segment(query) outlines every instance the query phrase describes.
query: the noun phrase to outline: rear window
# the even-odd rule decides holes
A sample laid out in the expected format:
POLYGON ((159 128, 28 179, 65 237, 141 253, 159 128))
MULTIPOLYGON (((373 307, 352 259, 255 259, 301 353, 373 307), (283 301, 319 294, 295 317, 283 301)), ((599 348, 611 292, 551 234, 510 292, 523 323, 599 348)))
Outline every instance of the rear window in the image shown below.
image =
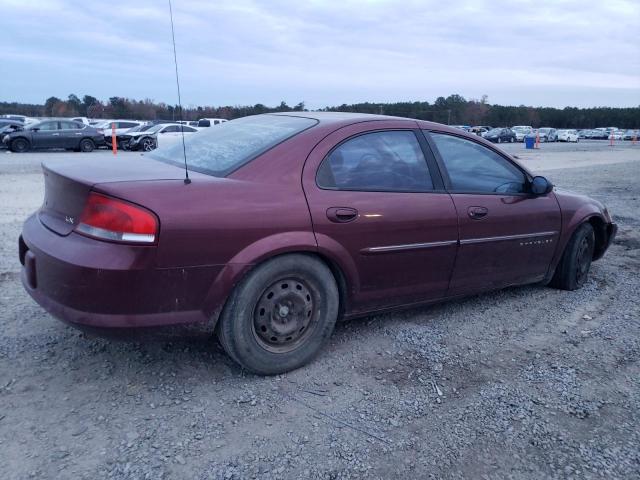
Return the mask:
MULTIPOLYGON (((213 128, 207 129, 193 135, 185 136, 186 150, 188 169, 219 177, 224 177, 281 142, 317 124, 317 120, 300 117, 267 114, 246 117, 223 123, 213 128)), ((148 154, 149 158, 180 166, 184 165, 183 148, 182 142, 176 142, 168 146, 159 148, 148 154)))

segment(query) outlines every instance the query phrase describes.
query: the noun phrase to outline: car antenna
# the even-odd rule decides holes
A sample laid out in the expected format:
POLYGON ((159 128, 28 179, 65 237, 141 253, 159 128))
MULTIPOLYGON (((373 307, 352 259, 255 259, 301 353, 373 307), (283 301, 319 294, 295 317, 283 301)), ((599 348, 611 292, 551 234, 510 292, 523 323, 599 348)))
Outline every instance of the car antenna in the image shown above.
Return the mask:
POLYGON ((191 182, 188 171, 186 149, 184 133, 184 126, 182 122, 182 109, 180 88, 179 81, 177 57, 176 51, 175 36, 173 17, 171 0, 168 0, 170 13, 172 37, 174 58, 176 80, 178 97, 179 115, 179 119, 181 127, 182 141, 184 161, 185 173, 184 184, 190 184, 191 182))

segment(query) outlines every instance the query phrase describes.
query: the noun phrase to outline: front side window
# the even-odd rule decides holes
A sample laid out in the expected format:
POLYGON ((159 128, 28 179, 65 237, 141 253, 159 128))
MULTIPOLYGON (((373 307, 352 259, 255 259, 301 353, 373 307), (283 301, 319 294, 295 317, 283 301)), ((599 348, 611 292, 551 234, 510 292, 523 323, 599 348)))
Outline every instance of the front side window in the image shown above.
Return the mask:
POLYGON ((332 151, 322 162, 317 175, 317 185, 322 188, 342 190, 412 192, 433 191, 433 185, 424 155, 413 131, 383 131, 364 134, 347 140, 332 151))
POLYGON ((466 139, 445 134, 431 132, 430 136, 434 140, 448 174, 451 184, 451 190, 455 192, 478 193, 526 193, 526 178, 523 172, 513 164, 494 151, 484 146, 466 139))
POLYGON ((38 125, 33 126, 41 131, 50 131, 57 130, 59 129, 57 121, 53 121, 49 122, 44 122, 38 125))
MULTIPOLYGON (((202 173, 220 177, 224 177, 278 144, 316 125, 318 121, 310 118, 284 115, 266 114, 246 117, 223 123, 215 128, 205 130, 196 135, 185 137, 186 153, 189 168, 202 173)), ((153 159, 177 165, 182 165, 183 151, 183 146, 182 142, 161 147, 146 155, 153 159)))

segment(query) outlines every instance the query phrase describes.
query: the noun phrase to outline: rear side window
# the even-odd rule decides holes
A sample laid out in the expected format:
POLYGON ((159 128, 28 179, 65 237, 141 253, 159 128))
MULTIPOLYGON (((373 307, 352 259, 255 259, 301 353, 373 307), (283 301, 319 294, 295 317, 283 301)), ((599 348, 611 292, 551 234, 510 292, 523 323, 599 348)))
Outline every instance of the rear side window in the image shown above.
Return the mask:
POLYGON ((434 140, 448 174, 451 184, 451 190, 455 192, 478 193, 524 193, 526 189, 526 178, 523 172, 509 161, 490 149, 473 141, 450 135, 431 132, 430 136, 434 140))
MULTIPOLYGON (((223 123, 216 127, 204 130, 197 135, 185 136, 186 155, 189 169, 214 176, 223 177, 280 143, 317 124, 317 120, 301 117, 267 114, 246 117, 223 123)), ((171 145, 159 148, 147 155, 151 158, 168 163, 183 166, 183 161, 182 141, 171 145)))
POLYGON ((117 128, 131 128, 135 127, 139 125, 138 123, 128 122, 118 122, 117 128))
POLYGON ((384 131, 364 134, 348 140, 338 146, 324 159, 318 171, 317 182, 319 187, 327 189, 367 191, 414 192, 433 191, 433 185, 426 161, 415 135, 412 131, 384 131))

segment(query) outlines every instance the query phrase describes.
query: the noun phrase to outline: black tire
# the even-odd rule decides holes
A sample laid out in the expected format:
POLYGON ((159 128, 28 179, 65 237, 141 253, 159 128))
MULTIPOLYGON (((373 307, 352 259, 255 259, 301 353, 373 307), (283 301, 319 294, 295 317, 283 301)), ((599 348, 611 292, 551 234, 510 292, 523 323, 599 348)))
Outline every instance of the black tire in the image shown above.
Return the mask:
POLYGON ((221 345, 231 358, 249 371, 264 375, 275 375, 299 368, 314 358, 333 332, 338 313, 339 297, 336 282, 329 268, 318 259, 306 254, 291 254, 274 258, 256 267, 235 287, 225 306, 217 326, 217 332, 221 345))
POLYGON ((565 290, 575 290, 582 287, 587 279, 589 270, 592 260, 595 247, 595 236, 593 228, 590 223, 585 223, 578 227, 572 236, 567 245, 550 283, 552 287, 565 290))
POLYGON ((23 138, 18 138, 11 141, 10 147, 11 151, 17 153, 22 153, 26 152, 31 149, 29 148, 31 147, 30 143, 27 139, 23 138))
POLYGON ((90 139, 84 138, 86 139, 81 140, 80 144, 79 145, 79 150, 86 153, 91 152, 95 149, 95 143, 90 139))

